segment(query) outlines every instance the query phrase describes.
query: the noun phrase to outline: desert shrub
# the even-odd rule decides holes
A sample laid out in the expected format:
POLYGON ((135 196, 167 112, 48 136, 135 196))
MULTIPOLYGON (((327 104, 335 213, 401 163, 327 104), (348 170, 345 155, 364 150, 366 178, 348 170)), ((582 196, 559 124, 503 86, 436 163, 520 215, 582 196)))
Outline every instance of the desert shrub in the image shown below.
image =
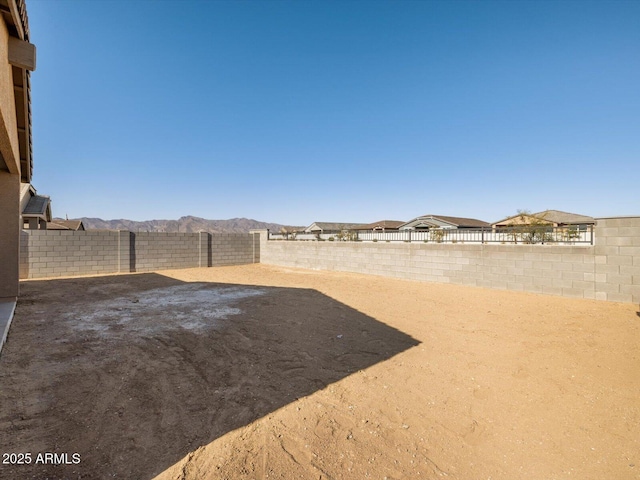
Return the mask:
POLYGON ((563 237, 565 241, 570 242, 574 242, 579 236, 580 238, 580 233, 577 226, 573 225, 567 228, 563 233, 563 237))
POLYGON ((431 239, 435 241, 437 243, 442 243, 443 240, 446 234, 446 232, 442 229, 431 229, 429 232, 431 239))

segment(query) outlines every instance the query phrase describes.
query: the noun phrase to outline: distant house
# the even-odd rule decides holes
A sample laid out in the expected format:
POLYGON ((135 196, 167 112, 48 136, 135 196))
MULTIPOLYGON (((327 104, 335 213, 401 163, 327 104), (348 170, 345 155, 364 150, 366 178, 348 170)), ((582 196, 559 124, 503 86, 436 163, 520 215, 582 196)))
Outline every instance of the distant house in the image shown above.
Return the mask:
POLYGON ((20 200, 20 210, 22 218, 22 228, 26 229, 39 230, 47 229, 48 225, 52 218, 51 211, 51 204, 50 197, 37 194, 36 190, 31 184, 21 183, 20 200))
POLYGON ((364 231, 374 231, 378 232, 393 231, 397 231, 401 225, 405 223, 404 221, 388 220, 382 220, 372 223, 363 225, 353 229, 353 230, 364 231))
POLYGON ((453 229, 480 228, 490 228, 491 225, 487 222, 475 219, 437 215, 423 215, 403 224, 399 228, 399 230, 427 230, 432 228, 453 229))
POLYGON ((586 230, 588 225, 595 225, 595 220, 593 217, 555 210, 544 210, 546 211, 531 214, 525 213, 508 217, 492 224, 492 228, 512 227, 522 225, 528 225, 532 223, 547 224, 551 227, 576 227, 580 230, 586 230))
POLYGON ((85 229, 83 222, 80 220, 65 220, 55 219, 49 223, 47 228, 50 230, 63 230, 84 231, 85 229))
POLYGON ((366 224, 356 223, 350 223, 328 222, 315 222, 306 228, 305 228, 303 233, 319 233, 335 231, 348 230, 355 230, 361 227, 366 224))

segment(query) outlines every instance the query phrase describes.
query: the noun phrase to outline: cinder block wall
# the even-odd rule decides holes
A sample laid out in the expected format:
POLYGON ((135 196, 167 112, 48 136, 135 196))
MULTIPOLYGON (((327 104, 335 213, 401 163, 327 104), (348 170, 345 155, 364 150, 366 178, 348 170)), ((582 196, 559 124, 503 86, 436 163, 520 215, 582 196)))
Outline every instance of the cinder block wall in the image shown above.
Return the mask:
POLYGON ((315 269, 338 270, 418 280, 460 284, 613 301, 640 303, 640 217, 598 219, 595 231, 595 246, 502 245, 393 243, 305 242, 266 241, 266 231, 259 234, 232 234, 134 233, 126 231, 83 231, 23 230, 21 237, 20 278, 35 278, 102 273, 108 273, 241 264, 262 262, 269 264, 315 269))
POLYGON ((23 230, 21 234, 20 257, 20 278, 37 278, 61 276, 107 273, 117 272, 119 264, 119 231, 68 231, 46 230, 23 230))
POLYGON ((135 253, 135 272, 142 272, 165 269, 198 267, 200 262, 199 247, 199 233, 175 233, 153 232, 139 232, 133 234, 134 247, 130 250, 135 253))
POLYGON ((640 303, 640 217, 613 217, 598 219, 595 231, 595 280, 596 298, 611 301, 640 303))
POLYGON ((574 297, 640 303, 640 217, 599 219, 594 233, 596 238, 596 246, 502 245, 463 244, 379 243, 266 241, 266 231, 261 234, 261 251, 260 258, 262 263, 313 269, 336 270, 417 280, 461 284, 491 288, 515 290, 574 297))
POLYGON ((211 262, 211 266, 237 265, 242 264, 255 263, 259 262, 259 236, 251 234, 222 233, 212 235, 211 243, 211 249, 212 255, 211 262))
POLYGON ((256 263, 260 261, 259 235, 246 234, 173 233, 94 230, 83 231, 31 230, 23 230, 21 234, 20 257, 20 279, 126 272, 141 272, 168 269, 256 263))

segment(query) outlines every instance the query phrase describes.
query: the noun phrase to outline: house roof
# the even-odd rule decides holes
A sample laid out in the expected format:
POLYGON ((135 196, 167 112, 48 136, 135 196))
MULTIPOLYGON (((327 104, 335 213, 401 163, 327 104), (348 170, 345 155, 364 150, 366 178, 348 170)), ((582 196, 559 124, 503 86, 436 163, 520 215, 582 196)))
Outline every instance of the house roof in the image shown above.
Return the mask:
POLYGON ((73 231, 81 230, 85 230, 82 220, 65 220, 55 219, 47 224, 47 229, 52 230, 75 230, 73 231))
POLYGON ((305 229, 305 231, 322 230, 339 230, 348 229, 346 230, 357 229, 365 224, 359 223, 337 222, 315 222, 305 229), (316 228, 312 228, 315 226, 316 228))
POLYGON ((426 214, 416 218, 402 225, 404 227, 419 223, 422 221, 432 221, 436 224, 443 223, 459 228, 475 228, 490 227, 490 224, 481 220, 468 218, 426 214))
POLYGON ((32 195, 22 213, 24 215, 31 216, 46 215, 46 211, 50 204, 50 197, 46 196, 36 195, 32 195))
POLYGON ((533 215, 535 215, 558 224, 582 224, 595 223, 595 219, 593 217, 577 214, 555 210, 547 210, 543 211, 533 215))
POLYGON ((547 210, 535 213, 514 215, 493 223, 492 225, 499 225, 516 218, 521 215, 536 218, 548 222, 560 225, 573 224, 595 224, 595 220, 593 217, 556 210, 547 210))
POLYGON ((51 201, 49 196, 38 195, 36 190, 30 183, 22 183, 20 189, 20 204, 21 214, 25 217, 39 217, 46 221, 50 221, 52 217, 51 212, 51 201))
POLYGON ((358 230, 363 230, 386 229, 397 229, 406 222, 403 221, 391 220, 383 220, 375 222, 368 224, 366 224, 356 228, 358 230))

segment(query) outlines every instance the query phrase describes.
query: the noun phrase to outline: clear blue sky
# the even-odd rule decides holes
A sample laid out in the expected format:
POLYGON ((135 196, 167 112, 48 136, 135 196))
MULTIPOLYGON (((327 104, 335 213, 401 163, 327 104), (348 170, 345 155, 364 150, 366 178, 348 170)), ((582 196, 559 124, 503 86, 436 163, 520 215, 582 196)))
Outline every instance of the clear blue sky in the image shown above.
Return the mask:
POLYGON ((491 222, 523 210, 555 209, 595 216, 640 214, 640 1, 505 1, 309 1, 27 0, 32 38, 37 47, 37 69, 32 75, 34 184, 39 193, 52 196, 54 216, 144 219, 174 219, 187 214, 213 219, 240 217, 306 226, 314 221, 370 222, 382 219, 407 220, 426 213, 477 218, 491 222))

